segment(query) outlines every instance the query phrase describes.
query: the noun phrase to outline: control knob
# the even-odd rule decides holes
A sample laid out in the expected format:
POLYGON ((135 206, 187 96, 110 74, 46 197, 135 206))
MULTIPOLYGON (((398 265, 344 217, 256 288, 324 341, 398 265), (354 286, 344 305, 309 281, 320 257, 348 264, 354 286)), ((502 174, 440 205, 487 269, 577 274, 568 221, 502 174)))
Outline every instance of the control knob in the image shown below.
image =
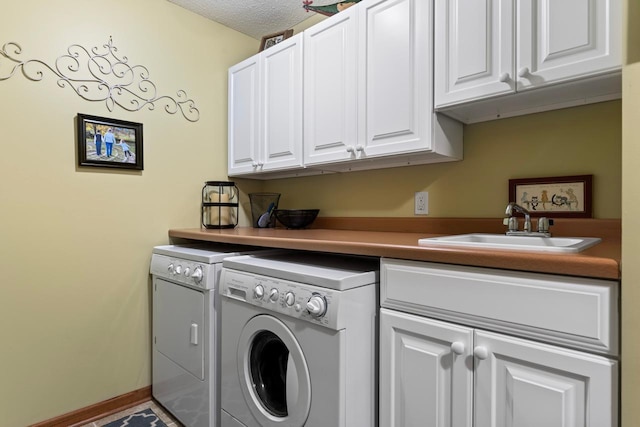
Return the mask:
POLYGON ((291 307, 294 305, 295 301, 295 296, 293 292, 290 291, 286 293, 285 298, 285 302, 287 306, 291 307))
POLYGON ((172 263, 168 265, 167 270, 170 274, 173 274, 174 270, 174 266, 172 263))
POLYGON ((175 274, 180 275, 182 272, 182 267, 183 266, 179 265, 175 267, 175 274))
POLYGON ((323 296, 315 294, 311 297, 306 304, 306 308, 311 315, 312 316, 318 318, 323 316, 326 314, 327 306, 326 300, 323 296))
POLYGON ((279 293, 277 289, 276 288, 272 288, 270 292, 269 299, 273 302, 277 302, 279 295, 279 293))
POLYGON ((264 294, 264 287, 261 285, 259 284, 255 286, 254 291, 254 297, 261 300, 263 298, 264 294))
POLYGON ((185 267, 184 274, 186 278, 187 276, 187 279, 190 275, 190 267, 186 266, 188 267, 185 267))
POLYGON ((195 282, 200 283, 203 278, 203 272, 202 267, 198 266, 197 266, 191 275, 195 282))

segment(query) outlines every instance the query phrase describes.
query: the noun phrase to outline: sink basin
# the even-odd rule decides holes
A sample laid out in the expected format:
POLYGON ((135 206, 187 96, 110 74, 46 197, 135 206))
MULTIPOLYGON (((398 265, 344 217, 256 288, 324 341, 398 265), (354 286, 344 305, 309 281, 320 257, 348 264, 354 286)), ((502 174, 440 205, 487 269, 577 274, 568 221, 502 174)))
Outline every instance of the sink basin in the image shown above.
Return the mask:
POLYGON ((444 246, 474 248, 500 249, 509 250, 521 250, 541 252, 570 253, 575 253, 580 252, 600 242, 601 238, 583 237, 549 237, 527 236, 515 236, 499 234, 486 234, 475 233, 471 234, 455 235, 439 237, 419 239, 419 246, 444 246))

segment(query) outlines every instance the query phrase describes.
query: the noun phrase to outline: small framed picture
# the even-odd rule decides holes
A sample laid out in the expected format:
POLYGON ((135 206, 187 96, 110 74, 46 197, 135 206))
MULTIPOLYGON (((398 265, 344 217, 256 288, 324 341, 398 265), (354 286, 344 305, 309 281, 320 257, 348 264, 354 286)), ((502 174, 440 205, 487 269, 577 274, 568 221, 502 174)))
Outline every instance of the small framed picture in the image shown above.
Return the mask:
POLYGON ((77 113, 77 134, 78 166, 86 166, 143 170, 143 124, 77 113))
POLYGON ((509 201, 514 202, 529 210, 532 216, 590 218, 592 217, 592 175, 515 179, 509 179, 509 201))
POLYGON ((279 43, 293 35, 293 30, 289 29, 282 32, 272 34, 262 37, 260 48, 260 52, 274 45, 279 43))

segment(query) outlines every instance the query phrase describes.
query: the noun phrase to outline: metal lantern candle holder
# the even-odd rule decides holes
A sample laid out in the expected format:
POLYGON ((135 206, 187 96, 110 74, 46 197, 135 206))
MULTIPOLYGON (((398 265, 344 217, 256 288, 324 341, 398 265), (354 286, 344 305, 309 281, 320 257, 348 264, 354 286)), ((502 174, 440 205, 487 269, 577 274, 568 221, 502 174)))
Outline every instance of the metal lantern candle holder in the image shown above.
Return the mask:
POLYGON ((206 182, 202 190, 202 226, 208 229, 214 229, 233 228, 237 226, 238 222, 238 190, 234 182, 214 181, 206 182))

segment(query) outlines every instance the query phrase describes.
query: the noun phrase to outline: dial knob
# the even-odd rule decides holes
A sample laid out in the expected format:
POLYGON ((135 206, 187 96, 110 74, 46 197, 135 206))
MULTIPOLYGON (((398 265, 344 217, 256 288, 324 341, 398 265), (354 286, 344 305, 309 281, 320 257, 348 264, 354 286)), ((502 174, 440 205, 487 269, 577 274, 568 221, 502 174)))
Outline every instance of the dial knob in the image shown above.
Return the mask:
POLYGON ((167 268, 168 272, 171 274, 173 274, 174 270, 174 266, 173 264, 169 264, 167 268))
POLYGON ((270 291, 269 298, 272 302, 276 302, 278 300, 279 294, 278 290, 276 288, 272 288, 270 291))
POLYGON ((177 267, 176 265, 174 272, 175 270, 175 274, 180 275, 182 272, 182 267, 183 266, 179 265, 177 267))
POLYGON ((261 285, 259 284, 255 286, 254 291, 254 297, 257 299, 262 299, 264 295, 264 287, 261 285))
POLYGON ((189 267, 185 267, 184 274, 187 277, 189 277, 191 271, 189 267))
POLYGON ((286 305, 290 307, 294 305, 295 301, 295 296, 293 292, 290 291, 286 293, 285 297, 285 301, 286 305))
POLYGON ((306 308, 310 314, 314 317, 321 317, 325 315, 327 307, 326 301, 324 297, 320 295, 314 295, 307 301, 306 308))
POLYGON ((194 270, 191 276, 194 280, 194 281, 199 283, 202 280, 203 276, 203 272, 201 267, 199 266, 197 266, 194 270))

